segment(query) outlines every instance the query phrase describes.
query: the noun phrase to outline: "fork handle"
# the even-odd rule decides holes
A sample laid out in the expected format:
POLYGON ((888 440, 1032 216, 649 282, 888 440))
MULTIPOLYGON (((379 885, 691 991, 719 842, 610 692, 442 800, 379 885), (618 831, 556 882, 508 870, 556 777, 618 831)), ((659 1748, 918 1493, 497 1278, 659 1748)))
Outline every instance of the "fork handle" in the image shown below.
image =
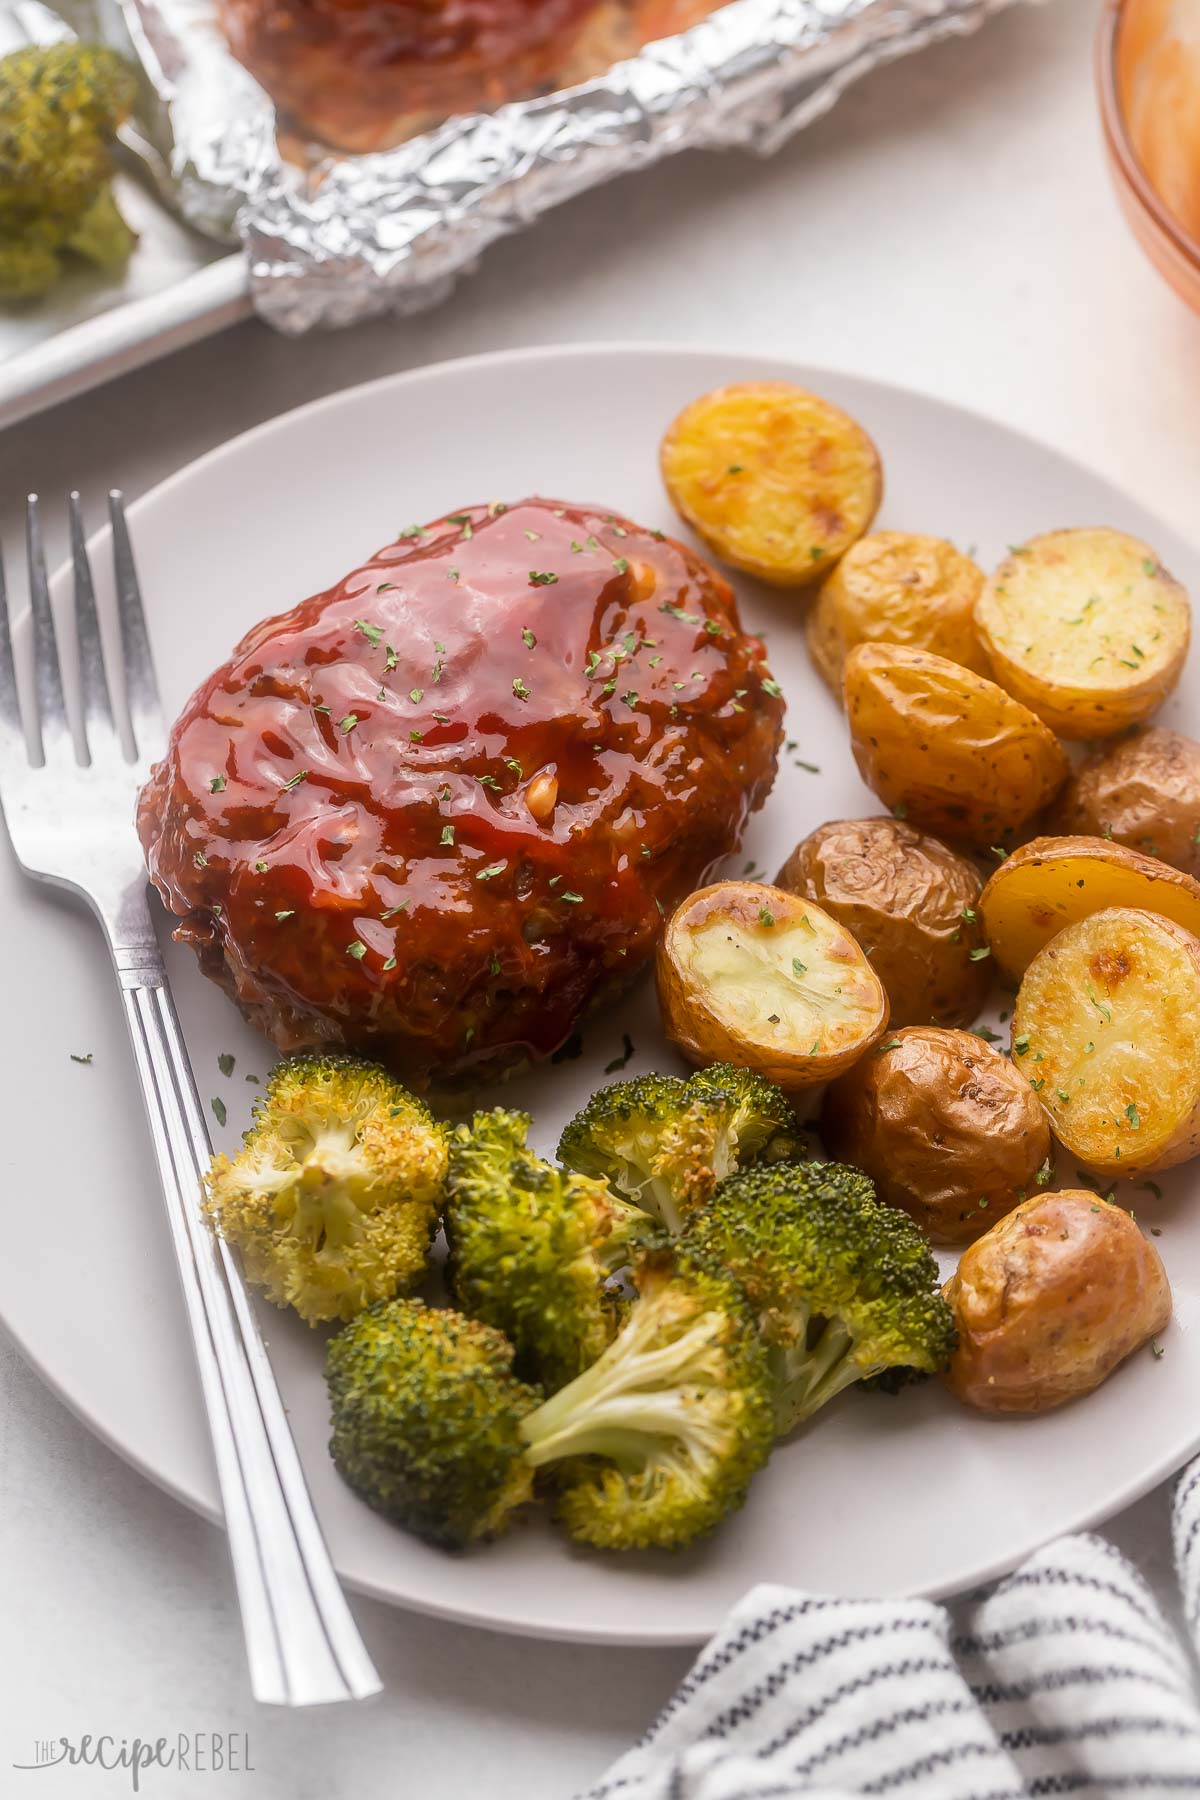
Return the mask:
POLYGON ((211 1146, 177 1017, 157 949, 144 942, 135 949, 112 948, 155 1153, 206 1407, 245 1635, 253 1694, 260 1702, 297 1706, 368 1697, 382 1687, 339 1586, 311 1500, 280 1396, 238 1266, 227 1245, 210 1232, 201 1211, 202 1176, 211 1158, 211 1146))

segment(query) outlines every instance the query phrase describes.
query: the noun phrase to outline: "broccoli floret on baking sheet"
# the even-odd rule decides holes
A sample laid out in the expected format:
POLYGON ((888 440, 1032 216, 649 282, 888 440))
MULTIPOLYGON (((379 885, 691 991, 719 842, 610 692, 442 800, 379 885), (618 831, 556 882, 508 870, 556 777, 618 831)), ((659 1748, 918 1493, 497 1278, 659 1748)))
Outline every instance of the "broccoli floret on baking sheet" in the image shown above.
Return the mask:
POLYGON ((0 60, 0 300, 36 300, 53 286, 71 254, 105 270, 121 267, 133 248, 135 236, 118 211, 110 186, 112 169, 108 138, 130 113, 134 95, 134 76, 122 59, 108 49, 71 42, 21 48, 0 60))

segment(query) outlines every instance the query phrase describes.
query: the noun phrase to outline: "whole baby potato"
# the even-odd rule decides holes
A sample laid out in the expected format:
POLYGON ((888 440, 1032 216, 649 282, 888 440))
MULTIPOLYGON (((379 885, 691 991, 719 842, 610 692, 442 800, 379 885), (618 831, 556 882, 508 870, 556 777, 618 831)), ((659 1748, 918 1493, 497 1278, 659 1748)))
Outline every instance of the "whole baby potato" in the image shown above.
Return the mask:
POLYGON ((1131 1353, 1164 1329, 1171 1315, 1171 1292, 1159 1253, 1126 1211, 1083 1189, 1044 1194, 1019 1206, 967 1249, 944 1291, 958 1327, 958 1345, 943 1380, 965 1405, 989 1413, 1041 1413, 1094 1389, 1131 1353))
POLYGON ((1078 768, 1059 799, 1049 828, 1064 835, 1099 836, 1148 854, 1194 877, 1200 877, 1200 743, 1169 729, 1144 726, 1093 754, 1078 768))
POLYGON ((831 1156, 855 1164, 874 1180, 880 1198, 905 1210, 935 1243, 966 1243, 979 1236, 1029 1192, 1050 1152, 1051 1138, 1044 1112, 1028 1083, 1001 1054, 971 1032, 917 1026, 888 1035, 877 1051, 868 1055, 828 1088, 821 1117, 821 1136, 831 1156))
POLYGON ((1018 835, 1060 790, 1071 770, 1061 745, 1039 717, 993 682, 941 656, 889 643, 862 643, 849 652, 845 662, 843 688, 853 753, 863 780, 892 812, 941 837, 985 849, 1018 835))
POLYGON ((892 817, 826 822, 799 843, 777 876, 777 886, 816 901, 848 928, 868 956, 889 997, 891 1024, 900 1027, 918 1024, 965 1025, 978 1016, 990 986, 990 964, 984 960, 976 910, 983 883, 975 865, 939 841, 892 817))
POLYGON ((985 578, 974 561, 943 538, 910 532, 872 531, 850 547, 824 582, 806 626, 811 658, 840 701, 844 656, 860 642, 886 641, 932 652, 982 674, 990 674, 990 664, 980 644, 973 612, 985 578))

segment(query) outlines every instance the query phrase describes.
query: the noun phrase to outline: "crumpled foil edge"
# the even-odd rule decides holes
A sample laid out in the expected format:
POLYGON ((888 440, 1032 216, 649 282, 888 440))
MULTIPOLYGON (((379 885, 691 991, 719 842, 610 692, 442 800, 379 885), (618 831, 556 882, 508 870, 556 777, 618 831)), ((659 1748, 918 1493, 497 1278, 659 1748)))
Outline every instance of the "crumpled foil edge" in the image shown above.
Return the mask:
POLYGON ((135 57, 144 75, 139 124, 158 161, 158 174, 185 218, 208 236, 245 243, 255 307, 262 318, 287 335, 350 324, 382 313, 409 314, 438 304, 488 247, 588 187, 685 149, 741 147, 767 156, 831 106, 851 82, 883 63, 946 37, 971 33, 1010 0, 735 0, 684 33, 651 44, 601 77, 545 97, 455 119, 392 150, 360 155, 331 154, 314 168, 300 169, 280 156, 271 101, 228 51, 213 18, 212 0, 62 0, 57 9, 76 30, 89 28, 135 57))

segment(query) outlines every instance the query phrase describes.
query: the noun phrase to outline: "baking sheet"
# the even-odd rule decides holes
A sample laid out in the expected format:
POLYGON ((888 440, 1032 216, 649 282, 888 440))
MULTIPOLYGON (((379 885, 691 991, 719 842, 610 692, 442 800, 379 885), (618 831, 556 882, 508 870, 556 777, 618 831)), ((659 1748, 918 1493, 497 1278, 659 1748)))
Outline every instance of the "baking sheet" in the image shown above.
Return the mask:
POLYGON ((218 253, 216 258, 181 268, 172 278, 133 292, 82 294, 74 298, 64 322, 50 323, 39 317, 37 332, 0 314, 0 429, 221 329, 252 312, 245 256, 218 253))
POLYGON ((285 334, 345 325, 388 312, 401 316, 437 304, 491 243, 594 184, 689 147, 741 147, 769 153, 834 102, 846 85, 869 69, 945 36, 972 31, 1007 0, 733 0, 678 37, 659 40, 591 82, 489 113, 460 116, 391 150, 357 156, 330 154, 312 167, 291 165, 276 144, 273 108, 217 32, 211 0, 56 0, 53 13, 38 0, 9 0, 26 37, 62 36, 67 17, 80 33, 110 41, 141 64, 144 93, 136 108, 143 145, 139 182, 122 182, 121 203, 143 238, 121 281, 80 270, 49 303, 0 319, 0 425, 185 343, 252 310, 285 334), (191 227, 168 215, 157 198, 156 184, 191 227), (239 236, 247 253, 231 258, 227 246, 239 236))
MULTIPOLYGON (((245 256, 213 242, 171 216, 143 176, 123 171, 115 178, 119 208, 138 235, 138 244, 126 268, 115 277, 79 264, 46 297, 30 305, 0 307, 0 428, 227 325, 251 312, 245 256)), ((0 56, 31 41, 47 41, 63 34, 63 26, 43 7, 33 4, 0 5, 0 56)))

